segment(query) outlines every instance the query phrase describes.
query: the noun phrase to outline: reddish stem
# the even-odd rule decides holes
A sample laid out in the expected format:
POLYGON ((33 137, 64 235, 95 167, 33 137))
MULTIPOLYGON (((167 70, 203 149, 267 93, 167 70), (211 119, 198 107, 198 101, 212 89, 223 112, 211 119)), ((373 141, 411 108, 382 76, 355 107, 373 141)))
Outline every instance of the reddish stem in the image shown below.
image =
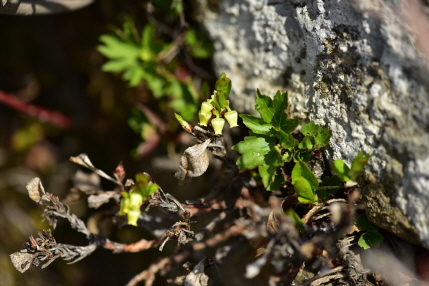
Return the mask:
POLYGON ((71 119, 58 112, 46 109, 41 107, 26 103, 15 97, 5 92, 0 90, 0 101, 9 106, 19 111, 36 118, 41 121, 50 123, 57 126, 61 128, 67 129, 71 127, 72 123, 71 119))

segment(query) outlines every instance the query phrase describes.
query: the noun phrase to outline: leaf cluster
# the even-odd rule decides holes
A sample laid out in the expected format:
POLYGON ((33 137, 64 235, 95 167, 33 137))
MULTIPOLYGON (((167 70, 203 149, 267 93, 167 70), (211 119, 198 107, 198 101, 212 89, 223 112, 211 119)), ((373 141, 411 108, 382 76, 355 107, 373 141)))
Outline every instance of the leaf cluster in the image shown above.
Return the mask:
POLYGON ((151 24, 146 24, 140 33, 136 27, 132 19, 127 18, 123 24, 122 29, 115 27, 112 34, 105 34, 100 37, 101 44, 96 49, 109 60, 101 67, 104 72, 122 73, 122 79, 132 87, 136 87, 143 82, 157 100, 169 96, 168 108, 176 112, 180 112, 185 119, 190 120, 197 110, 198 92, 194 87, 191 75, 184 74, 178 77, 177 72, 182 63, 176 56, 183 47, 195 58, 208 58, 211 54, 211 46, 202 40, 197 30, 190 28, 183 32, 183 40, 172 39, 171 41, 164 41, 165 37, 159 34, 156 28, 151 24))
POLYGON ((243 141, 232 147, 232 149, 241 153, 241 157, 238 159, 237 164, 241 170, 251 169, 257 167, 263 183, 267 190, 277 190, 287 182, 282 170, 285 163, 290 162, 296 163, 292 173, 292 182, 302 202, 316 202, 318 197, 314 195, 318 187, 318 180, 307 166, 306 163, 310 161, 312 152, 318 150, 327 145, 332 134, 331 130, 324 128, 312 122, 302 125, 301 131, 303 136, 302 139, 297 139, 292 133, 298 125, 298 120, 294 119, 290 119, 285 111, 288 106, 288 98, 287 93, 283 93, 277 92, 273 99, 268 96, 261 94, 257 89, 255 109, 259 112, 261 117, 250 115, 240 115, 244 123, 250 130, 250 136, 246 137, 243 141))
POLYGON ((355 181, 360 172, 362 171, 367 162, 369 158, 369 154, 364 155, 363 151, 359 151, 359 152, 355 158, 354 158, 350 167, 346 164, 343 160, 339 159, 335 161, 334 162, 332 167, 335 172, 339 178, 340 178, 344 181, 355 181))

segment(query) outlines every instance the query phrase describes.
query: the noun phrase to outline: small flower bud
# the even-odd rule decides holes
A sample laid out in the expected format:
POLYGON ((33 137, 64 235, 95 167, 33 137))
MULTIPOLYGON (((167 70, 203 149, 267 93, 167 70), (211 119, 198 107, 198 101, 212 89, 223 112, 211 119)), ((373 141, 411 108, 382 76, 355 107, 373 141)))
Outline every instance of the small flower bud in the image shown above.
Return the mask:
POLYGON ((118 213, 120 215, 126 215, 128 213, 129 209, 130 201, 129 197, 123 197, 121 200, 120 205, 120 209, 118 213))
POLYGON ((210 112, 210 115, 213 108, 213 106, 208 102, 203 102, 201 106, 200 113, 203 114, 209 114, 210 112))
POLYGON ((211 120, 211 123, 212 125, 216 135, 221 135, 222 133, 223 128, 225 123, 225 120, 222 118, 215 118, 211 120))
POLYGON ((207 126, 207 124, 212 116, 212 114, 210 113, 206 114, 201 113, 197 114, 199 115, 199 120, 200 120, 199 124, 203 126, 207 126))
POLYGON ((224 117, 228 122, 231 128, 239 126, 238 125, 237 123, 238 119, 238 115, 237 111, 233 111, 235 110, 227 112, 224 115, 224 117))
POLYGON ((137 189, 138 190, 131 190, 130 195, 129 204, 130 208, 140 208, 143 202, 143 197, 141 192, 137 189))
POLYGON ((130 225, 137 226, 137 222, 140 216, 141 212, 139 208, 135 209, 134 208, 129 210, 127 216, 128 220, 128 224, 130 225))
POLYGON ((193 128, 191 124, 190 124, 186 121, 179 115, 175 113, 175 117, 181 125, 183 129, 189 133, 192 133, 193 132, 193 128))

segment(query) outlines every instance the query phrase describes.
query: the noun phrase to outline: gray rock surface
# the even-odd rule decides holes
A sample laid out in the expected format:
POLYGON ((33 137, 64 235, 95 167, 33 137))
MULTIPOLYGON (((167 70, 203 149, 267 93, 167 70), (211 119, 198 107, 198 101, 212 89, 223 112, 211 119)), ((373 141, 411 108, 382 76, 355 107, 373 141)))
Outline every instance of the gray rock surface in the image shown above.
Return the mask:
POLYGON ((332 129, 333 135, 326 155, 330 161, 340 158, 348 162, 361 150, 372 155, 370 161, 359 181, 363 187, 363 195, 368 217, 378 225, 408 240, 429 246, 429 77, 427 61, 429 37, 427 19, 419 2, 392 0, 293 0, 287 1, 235 0, 212 1, 200 0, 198 17, 214 41, 215 49, 214 62, 217 73, 225 72, 233 81, 232 103, 239 112, 252 112, 256 88, 269 95, 274 95, 277 89, 288 91, 294 117, 310 120, 332 129))

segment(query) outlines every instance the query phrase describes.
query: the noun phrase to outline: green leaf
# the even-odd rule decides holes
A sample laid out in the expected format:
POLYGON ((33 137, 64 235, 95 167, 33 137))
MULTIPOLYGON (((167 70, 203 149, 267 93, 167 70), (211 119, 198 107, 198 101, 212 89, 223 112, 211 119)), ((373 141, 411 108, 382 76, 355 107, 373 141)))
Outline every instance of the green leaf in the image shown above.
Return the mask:
POLYGON ((315 145, 319 148, 326 146, 328 144, 332 134, 332 132, 330 129, 326 128, 322 129, 321 129, 315 138, 315 145))
POLYGON ((358 242, 358 245, 365 249, 367 249, 374 246, 375 247, 381 246, 380 245, 384 238, 383 237, 377 230, 371 230, 362 234, 358 242))
POLYGON ((153 35, 152 37, 153 31, 153 26, 148 24, 146 26, 145 24, 142 34, 142 40, 141 45, 142 49, 149 50, 151 50, 151 43, 153 39, 153 35))
POLYGON ((369 154, 365 155, 364 154, 362 151, 359 151, 357 155, 352 162, 349 173, 348 173, 350 178, 353 180, 357 179, 356 178, 363 169, 367 162, 369 158, 369 154))
POLYGON ((280 168, 277 168, 277 171, 274 180, 267 189, 267 190, 271 191, 275 190, 279 190, 280 188, 286 184, 286 180, 280 168))
POLYGON ((311 156, 309 152, 305 150, 298 150, 298 151, 294 153, 294 161, 296 162, 301 161, 305 162, 309 162, 311 158, 311 156))
POLYGON ((271 149, 265 156, 265 164, 278 167, 283 166, 283 162, 280 148, 279 148, 278 145, 271 147, 271 149))
POLYGON ((298 125, 298 120, 292 119, 287 119, 287 115, 285 111, 288 105, 288 102, 287 93, 282 93, 282 94, 278 91, 275 97, 274 97, 272 105, 273 105, 275 109, 274 111, 274 115, 271 122, 274 128, 278 130, 282 130, 283 132, 288 133, 292 132, 298 125))
POLYGON ((139 57, 140 49, 138 46, 133 43, 125 42, 121 39, 115 36, 109 35, 101 35, 100 40, 104 45, 97 46, 97 50, 102 54, 108 58, 112 59, 125 58, 131 59, 135 59, 139 57))
POLYGON ((218 77, 220 78, 216 81, 215 88, 218 92, 223 92, 225 96, 225 98, 228 97, 229 94, 231 89, 231 80, 223 73, 221 76, 223 75, 223 77, 218 77))
POLYGON ((258 170, 265 188, 266 188, 268 191, 271 185, 274 181, 277 170, 277 167, 270 165, 262 165, 258 167, 258 170))
POLYGON ((299 230, 301 231, 305 231, 305 225, 302 220, 298 215, 293 209, 290 208, 285 211, 285 214, 291 218, 294 222, 295 227, 299 230))
POLYGON ((337 192, 342 186, 342 184, 337 176, 326 176, 323 180, 321 184, 320 182, 319 188, 316 192, 317 195, 324 201, 330 200, 329 199, 331 194, 333 194, 337 192), (338 188, 326 189, 319 189, 322 187, 336 187, 334 186, 338 186, 338 188))
POLYGON ((332 167, 333 171, 337 174, 338 177, 344 181, 348 181, 352 179, 349 177, 349 173, 350 169, 344 161, 340 159, 339 159, 335 161, 334 160, 332 167))
POLYGON ((217 96, 219 105, 221 109, 226 108, 228 105, 224 91, 220 90, 219 90, 216 95, 217 96))
POLYGON ((285 162, 290 162, 292 160, 294 153, 290 151, 287 151, 283 154, 282 159, 285 162))
POLYGON ((127 69, 132 68, 135 64, 136 66, 136 61, 133 59, 118 59, 114 60, 111 60, 102 65, 102 71, 107 72, 121 72, 127 69))
POLYGON ((298 200, 302 203, 314 203, 314 199, 315 200, 313 191, 309 181, 302 177, 297 178, 299 179, 294 180, 293 184, 295 190, 298 195, 298 200))
POLYGON ((270 153, 271 148, 274 144, 275 138, 271 138, 264 136, 251 136, 243 138, 244 140, 233 146, 232 149, 242 154, 242 156, 238 159, 236 164, 238 165, 240 170, 252 169, 257 166, 265 164, 265 154, 270 153))
POLYGON ((273 129, 275 128, 271 128, 270 130, 270 134, 271 134, 279 139, 280 144, 283 149, 293 150, 299 143, 299 141, 294 138, 291 134, 283 132, 284 131, 273 129))
POLYGON ((378 230, 379 228, 379 227, 370 221, 365 214, 362 214, 356 219, 355 224, 360 230, 365 231, 374 230, 378 230))
POLYGON ((259 89, 257 89, 256 98, 256 103, 255 108, 260 114, 263 120, 267 123, 271 123, 272 119, 274 115, 274 110, 273 103, 271 98, 265 95, 261 95, 259 89))
POLYGON ((312 194, 314 194, 317 189, 319 185, 318 180, 311 170, 310 170, 304 162, 300 161, 298 162, 297 162, 292 171, 292 184, 295 185, 295 184, 300 178, 304 178, 308 183, 310 185, 312 194))
POLYGON ((306 149, 311 150, 313 147, 315 140, 313 136, 305 136, 303 140, 299 143, 298 147, 302 149, 306 149))
POLYGON ((266 123, 263 119, 252 115, 241 114, 239 115, 242 119, 244 124, 255 133, 258 134, 267 134, 270 130, 272 126, 271 125, 266 123))
POLYGON ((312 121, 308 123, 303 123, 301 129, 301 133, 305 135, 305 136, 308 135, 316 136, 318 133, 320 128, 321 127, 313 122, 315 121, 312 121))

